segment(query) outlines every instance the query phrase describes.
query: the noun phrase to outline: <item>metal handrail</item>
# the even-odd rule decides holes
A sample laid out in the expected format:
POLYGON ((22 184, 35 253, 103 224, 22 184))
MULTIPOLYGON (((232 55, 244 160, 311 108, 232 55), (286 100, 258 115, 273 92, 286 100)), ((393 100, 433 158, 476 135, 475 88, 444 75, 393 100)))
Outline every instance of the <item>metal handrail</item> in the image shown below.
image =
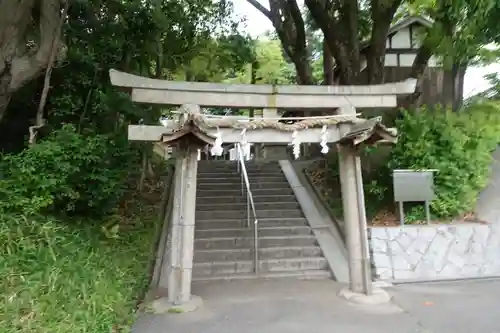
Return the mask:
POLYGON ((254 271, 258 276, 259 272, 259 256, 258 233, 258 220, 255 206, 253 196, 251 190, 247 171, 244 158, 244 153, 241 146, 238 142, 235 146, 236 146, 238 158, 238 170, 241 174, 242 194, 244 193, 244 187, 246 187, 247 207, 247 228, 250 228, 250 223, 251 219, 250 212, 252 212, 253 216, 253 234, 254 246, 253 253, 254 251, 253 261, 254 271))

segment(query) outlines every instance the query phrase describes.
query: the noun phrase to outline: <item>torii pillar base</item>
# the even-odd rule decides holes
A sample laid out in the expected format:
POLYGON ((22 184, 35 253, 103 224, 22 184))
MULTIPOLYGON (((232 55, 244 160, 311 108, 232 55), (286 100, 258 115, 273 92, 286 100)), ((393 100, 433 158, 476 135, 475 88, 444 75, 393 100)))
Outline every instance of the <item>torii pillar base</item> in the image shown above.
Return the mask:
POLYGON ((343 298, 352 303, 363 305, 375 305, 384 304, 390 302, 391 298, 388 292, 380 288, 374 288, 370 294, 368 295, 364 293, 356 293, 351 291, 349 287, 343 289, 339 292, 339 296, 343 298))
POLYGON ((164 297, 157 299, 150 303, 147 309, 148 312, 156 314, 178 314, 195 311, 203 305, 203 301, 201 297, 197 296, 191 295, 191 299, 188 301, 178 305, 168 301, 168 298, 164 297))

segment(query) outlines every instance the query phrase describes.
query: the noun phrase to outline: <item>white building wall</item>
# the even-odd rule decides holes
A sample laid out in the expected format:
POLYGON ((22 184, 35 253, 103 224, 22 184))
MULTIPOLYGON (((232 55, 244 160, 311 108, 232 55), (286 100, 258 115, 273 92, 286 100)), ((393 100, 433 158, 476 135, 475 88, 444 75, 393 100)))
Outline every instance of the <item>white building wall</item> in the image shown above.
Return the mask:
POLYGON ((410 39, 410 33, 409 28, 406 28, 399 31, 395 34, 392 36, 391 43, 392 49, 406 49, 411 48, 410 39))

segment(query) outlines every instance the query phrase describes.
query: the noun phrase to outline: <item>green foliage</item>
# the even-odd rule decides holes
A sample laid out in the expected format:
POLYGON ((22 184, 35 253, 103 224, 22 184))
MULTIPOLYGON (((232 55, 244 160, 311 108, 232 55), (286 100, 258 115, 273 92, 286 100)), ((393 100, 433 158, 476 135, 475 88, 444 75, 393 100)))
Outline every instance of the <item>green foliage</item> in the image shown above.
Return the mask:
POLYGON ((399 169, 437 169, 435 176, 435 191, 438 198, 431 203, 432 212, 439 218, 453 217, 469 212, 473 209, 477 197, 480 191, 486 184, 489 174, 489 169, 491 161, 491 153, 496 147, 500 137, 500 118, 498 114, 498 106, 490 105, 474 105, 460 113, 453 113, 447 110, 436 110, 432 111, 423 109, 412 113, 406 112, 401 120, 397 121, 397 127, 400 134, 398 142, 392 151, 388 170, 399 169))
MULTIPOLYGON (((294 82, 293 66, 285 60, 280 42, 276 40, 256 40, 254 43, 255 63, 257 64, 256 75, 256 84, 286 84, 294 82)), ((225 81, 229 83, 240 83, 249 84, 251 81, 252 64, 249 64, 240 70, 234 78, 229 78, 225 81)))
POLYGON ((14 211, 29 214, 46 211, 83 214, 88 215, 102 215, 107 213, 115 207, 124 190, 124 183, 135 161, 133 153, 127 148, 125 138, 114 137, 101 135, 86 135, 78 133, 72 125, 66 125, 59 130, 55 131, 45 140, 17 154, 6 155, 2 162, 3 178, 0 182, 0 208, 4 211, 14 211))
POLYGON ((145 290, 148 278, 146 272, 150 269, 151 255, 151 246, 155 241, 156 216, 144 210, 129 220, 127 232, 119 232, 118 237, 106 238, 100 230, 100 224, 82 223, 67 224, 49 217, 29 217, 19 214, 0 214, 0 273, 2 280, 0 291, 3 300, 0 304, 0 333, 63 333, 90 332, 94 333, 127 332, 135 318, 136 305, 140 294, 145 290))
POLYGON ((485 47, 498 41, 494 38, 499 35, 497 20, 499 7, 496 0, 411 0, 403 2, 402 8, 414 15, 424 15, 433 19, 435 23, 429 32, 427 41, 435 54, 443 57, 444 66, 451 68, 453 63, 466 64, 477 62, 490 62, 492 54, 485 47))

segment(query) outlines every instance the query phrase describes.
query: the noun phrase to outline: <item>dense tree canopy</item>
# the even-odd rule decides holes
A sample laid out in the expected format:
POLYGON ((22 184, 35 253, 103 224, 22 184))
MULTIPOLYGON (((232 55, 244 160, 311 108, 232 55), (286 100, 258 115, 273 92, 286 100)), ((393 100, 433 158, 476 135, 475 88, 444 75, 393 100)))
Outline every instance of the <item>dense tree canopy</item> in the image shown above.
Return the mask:
POLYGON ((307 23, 315 29, 320 29, 323 34, 326 48, 333 58, 340 71, 340 84, 364 83, 359 81, 360 69, 360 45, 367 38, 369 43, 367 58, 368 83, 383 83, 383 61, 385 54, 385 40, 391 23, 405 15, 424 15, 435 21, 434 26, 424 35, 418 55, 413 65, 411 76, 417 78, 421 77, 429 59, 434 54, 446 55, 445 61, 449 67, 454 64, 465 65, 483 55, 484 46, 496 40, 498 28, 495 23, 498 4, 493 0, 452 1, 448 0, 366 0, 352 1, 330 0, 305 0, 305 8, 300 8, 296 0, 286 1, 271 0, 267 1, 247 0, 266 16, 273 24, 286 52, 295 65, 300 83, 309 84, 314 82, 310 63, 311 57, 307 50, 307 23))
POLYGON ((109 85, 108 70, 114 68, 150 77, 195 81, 262 83, 339 84, 377 83, 384 82, 385 39, 390 25, 402 17, 409 15, 423 15, 436 22, 423 36, 410 76, 421 78, 431 55, 440 55, 447 68, 459 69, 473 63, 497 59, 497 50, 483 47, 499 42, 500 31, 495 21, 500 8, 494 0, 362 0, 354 1, 326 0, 305 0, 303 7, 295 0, 286 1, 270 0, 263 1, 247 0, 268 18, 275 28, 274 34, 258 40, 251 40, 241 29, 239 18, 233 15, 232 2, 209 0, 123 0, 101 1, 56 0, 24 1, 7 0, 0 3, 0 24, 3 32, 0 37, 0 125, 10 131, 2 134, 5 148, 14 141, 21 145, 30 127, 36 127, 42 134, 69 122, 81 131, 87 129, 99 133, 115 132, 130 122, 155 122, 164 109, 132 105, 123 94, 109 85), (368 82, 361 80, 361 46, 368 42, 367 64, 368 82), (340 74, 333 80, 334 65, 340 74))

